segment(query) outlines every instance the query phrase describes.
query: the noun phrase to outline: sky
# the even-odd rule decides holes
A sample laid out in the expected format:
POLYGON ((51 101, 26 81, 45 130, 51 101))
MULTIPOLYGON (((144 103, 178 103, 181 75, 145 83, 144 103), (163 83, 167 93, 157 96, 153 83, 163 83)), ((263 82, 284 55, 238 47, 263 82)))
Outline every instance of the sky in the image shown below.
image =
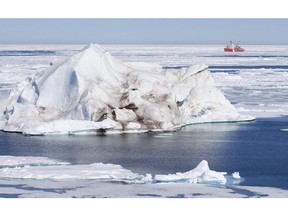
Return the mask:
POLYGON ((240 44, 288 44, 288 19, 227 19, 214 18, 202 19, 198 18, 184 19, 122 19, 103 19, 105 18, 85 19, 10 19, 0 18, 0 44, 27 43, 49 43, 84 44, 88 43, 111 44, 209 44, 225 44, 232 40, 236 42, 240 41, 240 44))

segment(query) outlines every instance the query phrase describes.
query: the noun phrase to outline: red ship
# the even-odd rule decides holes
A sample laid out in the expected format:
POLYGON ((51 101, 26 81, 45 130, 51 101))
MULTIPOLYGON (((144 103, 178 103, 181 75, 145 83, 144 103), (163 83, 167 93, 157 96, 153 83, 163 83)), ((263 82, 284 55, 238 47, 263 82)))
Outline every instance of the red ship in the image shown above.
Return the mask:
POLYGON ((242 48, 238 45, 239 43, 235 45, 232 41, 230 41, 230 45, 227 45, 225 49, 224 47, 224 52, 243 52, 246 50, 242 48))

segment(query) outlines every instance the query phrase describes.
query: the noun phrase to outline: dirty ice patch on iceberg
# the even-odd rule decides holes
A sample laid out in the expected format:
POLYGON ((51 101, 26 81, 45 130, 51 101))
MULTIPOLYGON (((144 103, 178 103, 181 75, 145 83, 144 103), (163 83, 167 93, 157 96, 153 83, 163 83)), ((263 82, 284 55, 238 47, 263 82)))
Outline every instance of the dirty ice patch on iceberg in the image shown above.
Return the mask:
POLYGON ((37 73, 20 83, 16 88, 12 89, 8 97, 0 99, 0 129, 6 131, 20 132, 26 134, 41 135, 57 133, 81 133, 118 131, 123 133, 153 131, 171 131, 176 130, 188 124, 207 122, 240 121, 254 119, 250 117, 240 115, 234 107, 225 97, 216 86, 207 66, 202 64, 192 66, 188 68, 174 69, 163 69, 160 65, 144 63, 125 63, 118 60, 109 53, 97 45, 90 44, 74 55, 65 60, 60 62, 41 72, 37 73))

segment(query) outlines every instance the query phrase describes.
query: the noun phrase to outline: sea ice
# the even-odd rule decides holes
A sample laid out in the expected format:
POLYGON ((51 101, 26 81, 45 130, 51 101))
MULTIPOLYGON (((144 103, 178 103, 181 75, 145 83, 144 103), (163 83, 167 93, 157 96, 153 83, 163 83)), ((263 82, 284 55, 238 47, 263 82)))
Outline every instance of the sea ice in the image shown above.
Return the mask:
POLYGON ((162 69, 160 65, 144 63, 125 63, 116 59, 109 53, 97 45, 89 44, 78 53, 61 62, 53 64, 51 67, 28 78, 11 91, 7 98, 2 98, 0 102, 0 109, 2 113, 0 117, 0 130, 20 132, 33 135, 58 134, 75 134, 115 132, 123 133, 128 132, 163 131, 171 131, 176 130, 188 124, 207 122, 218 122, 252 120, 252 117, 241 116, 237 111, 217 88, 207 66, 202 64, 194 65, 188 68, 174 69, 162 69))

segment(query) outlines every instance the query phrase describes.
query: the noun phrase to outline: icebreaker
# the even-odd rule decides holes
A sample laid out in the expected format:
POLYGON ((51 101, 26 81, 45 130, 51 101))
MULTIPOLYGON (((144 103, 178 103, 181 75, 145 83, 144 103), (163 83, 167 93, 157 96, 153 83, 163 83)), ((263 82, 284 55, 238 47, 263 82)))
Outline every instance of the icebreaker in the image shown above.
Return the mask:
POLYGON ((10 92, 9 96, 0 101, 0 129, 5 131, 16 132, 33 135, 62 134, 88 134, 121 133, 156 131, 171 131, 176 130, 188 124, 207 122, 218 122, 252 120, 252 118, 240 115, 215 85, 213 78, 208 70, 208 66, 202 64, 180 69, 163 69, 160 65, 144 63, 127 63, 117 60, 108 52, 104 50, 98 45, 90 44, 74 55, 63 61, 53 65, 49 68, 26 79, 10 92))

